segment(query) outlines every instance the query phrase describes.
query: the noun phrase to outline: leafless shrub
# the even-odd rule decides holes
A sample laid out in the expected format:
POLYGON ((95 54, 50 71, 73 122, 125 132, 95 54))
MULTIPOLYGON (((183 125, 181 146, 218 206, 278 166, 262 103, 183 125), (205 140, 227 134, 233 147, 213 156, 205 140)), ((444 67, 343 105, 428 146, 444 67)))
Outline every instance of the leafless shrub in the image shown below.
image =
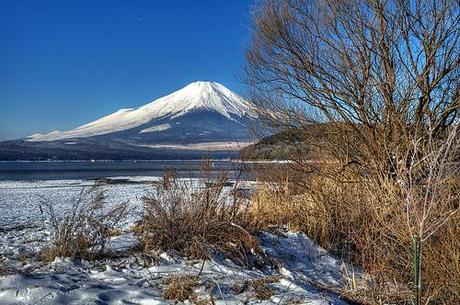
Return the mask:
MULTIPOLYGON (((281 180, 277 184, 261 182, 251 204, 251 210, 260 228, 267 228, 272 225, 284 224, 295 230, 301 230, 315 240, 322 246, 343 258, 364 267, 366 271, 372 275, 373 281, 360 288, 355 288, 347 292, 347 296, 372 304, 387 303, 410 304, 412 297, 413 263, 412 234, 418 234, 422 224, 426 225, 422 237, 431 233, 430 237, 423 239, 423 256, 422 270, 424 295, 427 301, 436 304, 458 304, 460 284, 460 270, 459 266, 460 242, 458 236, 460 227, 459 202, 458 198, 459 184, 455 159, 458 154, 452 154, 442 175, 438 172, 440 166, 433 150, 430 159, 427 167, 427 159, 415 166, 423 166, 424 170, 413 167, 412 176, 417 172, 418 178, 408 178, 407 172, 395 173, 396 177, 389 178, 386 174, 380 177, 357 182, 344 182, 321 175, 311 175, 305 188, 301 192, 295 187, 291 192, 291 183, 287 180, 281 180), (439 178, 428 179, 430 167, 436 172, 439 178)), ((441 146, 437 153, 446 149, 441 146)))
POLYGON ((154 186, 154 192, 149 196, 144 198, 145 215, 138 229, 145 251, 160 250, 166 251, 171 250, 185 256, 197 258, 208 258, 212 251, 217 251, 229 257, 235 262, 245 266, 261 263, 252 253, 257 253, 256 257, 265 257, 260 249, 257 240, 246 230, 251 227, 244 199, 234 196, 233 189, 224 187, 228 181, 223 173, 216 179, 211 179, 205 171, 201 180, 178 179, 173 172, 167 172, 159 183, 154 186))
MULTIPOLYGON (((405 250, 398 250, 401 260, 410 264, 413 254, 405 245, 419 240, 421 248, 421 272, 423 280, 416 284, 421 295, 422 289, 426 303, 447 302, 460 302, 459 293, 460 283, 451 278, 460 278, 457 253, 460 253, 460 244, 453 238, 458 232, 458 223, 460 219, 459 174, 460 138, 459 125, 455 124, 446 131, 446 137, 441 140, 433 137, 433 130, 428 127, 424 136, 414 136, 405 155, 401 156, 395 155, 395 178, 380 177, 380 193, 374 189, 370 193, 372 202, 381 204, 384 198, 390 202, 394 211, 403 216, 399 216, 397 221, 388 221, 388 218, 377 218, 378 223, 387 233, 387 238, 383 239, 393 249, 403 248, 405 250), (443 268, 444 276, 439 273, 439 268, 443 268), (372 197, 372 194, 379 194, 381 198, 372 197)), ((402 264, 396 265, 399 270, 406 270, 405 279, 399 271, 402 282, 410 282, 408 275, 413 271, 402 264)))
POLYGON ((128 214, 128 202, 109 206, 106 201, 106 195, 102 185, 95 183, 92 187, 81 190, 71 203, 70 210, 63 215, 58 215, 52 203, 45 200, 40 204, 40 209, 45 218, 51 225, 52 233, 51 240, 51 244, 40 251, 39 256, 42 261, 51 261, 58 257, 81 257, 87 259, 94 259, 102 256, 105 252, 108 238, 117 232, 116 225, 128 214))
MULTIPOLYGON (((460 302, 458 291, 458 259, 459 245, 457 241, 459 215, 458 130, 460 103, 460 1, 393 1, 266 0, 254 12, 254 37, 248 52, 248 81, 253 91, 253 98, 269 113, 276 113, 271 122, 282 130, 290 129, 301 130, 307 134, 316 129, 321 137, 312 137, 309 143, 320 151, 319 160, 332 162, 311 163, 300 155, 292 157, 309 176, 300 199, 307 201, 302 208, 293 205, 302 191, 283 192, 279 201, 302 214, 290 213, 297 223, 305 222, 304 231, 309 232, 325 246, 363 266, 374 278, 367 301, 375 303, 410 303, 410 292, 413 287, 412 270, 412 242, 415 234, 422 239, 423 303, 456 304, 460 302)), ((268 215, 262 217, 272 223, 276 217, 268 215)))

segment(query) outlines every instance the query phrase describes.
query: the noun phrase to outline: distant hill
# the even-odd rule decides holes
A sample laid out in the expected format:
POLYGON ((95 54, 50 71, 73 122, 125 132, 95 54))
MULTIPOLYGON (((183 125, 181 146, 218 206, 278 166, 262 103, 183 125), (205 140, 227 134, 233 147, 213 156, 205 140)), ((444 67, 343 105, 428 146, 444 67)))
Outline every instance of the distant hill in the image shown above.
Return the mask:
POLYGON ((310 126, 302 128, 290 128, 263 138, 256 143, 244 147, 240 152, 243 159, 254 160, 286 160, 300 157, 303 159, 314 159, 319 156, 324 157, 320 152, 320 148, 328 134, 332 130, 331 127, 326 124, 315 124, 310 126))
POLYGON ((241 155, 243 159, 282 160, 290 159, 294 155, 302 154, 307 155, 311 153, 311 147, 305 144, 303 140, 305 136, 301 130, 295 129, 289 129, 264 138, 257 142, 246 147, 241 150, 241 155))

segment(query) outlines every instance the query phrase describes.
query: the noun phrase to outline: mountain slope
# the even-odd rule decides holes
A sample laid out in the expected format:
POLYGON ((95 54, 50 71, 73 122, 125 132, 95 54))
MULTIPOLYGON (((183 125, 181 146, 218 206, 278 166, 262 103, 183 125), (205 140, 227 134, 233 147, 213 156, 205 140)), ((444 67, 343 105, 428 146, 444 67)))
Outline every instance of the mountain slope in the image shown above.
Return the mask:
POLYGON ((236 156, 239 149, 253 142, 250 130, 259 124, 258 110, 241 97, 218 83, 212 82, 194 82, 179 90, 140 107, 129 109, 122 109, 97 120, 68 131, 54 131, 47 134, 35 134, 20 140, 0 142, 0 160, 42 160, 57 159, 61 160, 110 159, 134 159, 197 158, 204 154, 217 157, 236 156))
POLYGON ((121 109, 107 116, 69 131, 56 131, 46 134, 36 134, 28 137, 26 141, 54 141, 58 140, 109 135, 112 140, 116 138, 133 142, 153 141, 157 144, 160 140, 171 143, 178 138, 182 140, 186 139, 191 143, 200 140, 205 141, 218 138, 224 142, 227 134, 233 141, 250 137, 244 131, 249 123, 257 119, 257 114, 255 108, 241 97, 216 82, 195 82, 177 91, 138 108, 130 109, 121 109), (215 133, 215 136, 199 137, 202 135, 215 133))

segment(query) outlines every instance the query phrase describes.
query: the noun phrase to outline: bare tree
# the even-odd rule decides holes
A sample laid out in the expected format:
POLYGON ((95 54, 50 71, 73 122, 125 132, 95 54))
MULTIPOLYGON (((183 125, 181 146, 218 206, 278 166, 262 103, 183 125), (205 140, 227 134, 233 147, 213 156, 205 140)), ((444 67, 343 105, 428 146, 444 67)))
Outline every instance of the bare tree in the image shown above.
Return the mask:
MULTIPOLYGON (((382 252, 369 254, 378 260, 388 258, 388 268, 393 268, 391 276, 403 272, 402 282, 410 278, 410 239, 426 242, 459 214, 458 178, 460 87, 460 0, 266 0, 255 10, 253 39, 247 53, 247 70, 248 82, 253 90, 253 99, 269 112, 279 113, 271 118, 280 129, 296 128, 317 137, 310 141, 338 160, 340 173, 348 172, 352 175, 336 175, 338 181, 351 176, 362 183, 362 200, 367 202, 362 211, 370 210, 376 227, 362 248, 365 252, 372 248, 382 252)), ((459 299, 452 287, 450 301, 459 299)), ((358 237, 369 228, 357 228, 358 237)), ((333 171, 330 176, 337 174, 337 167, 332 166, 333 171)), ((459 226, 454 224, 451 231, 455 233, 459 226)), ((428 295, 424 301, 431 301, 428 295)))
POLYGON ((408 165, 398 166, 397 175, 401 193, 404 197, 404 207, 407 224, 407 231, 413 239, 414 246, 415 294, 415 304, 422 304, 422 278, 421 273, 423 244, 441 228, 460 212, 458 191, 456 187, 459 171, 458 157, 460 152, 459 124, 455 124, 449 131, 445 140, 440 143, 435 143, 436 140, 432 137, 433 131, 426 132, 429 136, 425 147, 421 145, 422 137, 414 138, 409 147, 407 159, 412 160, 408 165))
POLYGON ((429 128, 435 138, 445 136, 446 129, 457 119, 460 105, 459 67, 460 61, 460 1, 448 0, 413 1, 393 0, 315 0, 294 0, 270 1, 264 2, 254 13, 254 37, 247 53, 248 65, 248 80, 254 90, 254 99, 268 108, 282 114, 276 117, 279 127, 306 127, 313 123, 329 123, 331 140, 345 142, 350 145, 340 145, 331 151, 347 164, 351 162, 364 166, 369 170, 391 169, 394 165, 387 154, 396 155, 405 152, 414 134, 420 135, 429 128))

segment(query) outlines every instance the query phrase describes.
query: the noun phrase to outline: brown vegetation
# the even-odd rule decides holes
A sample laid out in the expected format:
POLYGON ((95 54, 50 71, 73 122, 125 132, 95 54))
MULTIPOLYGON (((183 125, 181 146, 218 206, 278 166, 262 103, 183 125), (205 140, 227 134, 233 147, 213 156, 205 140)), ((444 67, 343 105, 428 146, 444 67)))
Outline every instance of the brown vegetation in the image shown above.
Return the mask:
POLYGON ((16 274, 18 271, 13 268, 2 263, 0 263, 0 276, 6 276, 14 274, 16 274))
POLYGON ((279 282, 280 278, 279 276, 268 276, 255 280, 250 281, 250 286, 253 288, 255 297, 260 300, 266 300, 270 299, 273 295, 273 291, 272 290, 268 285, 272 283, 276 283, 279 282))
POLYGON ((66 212, 64 217, 59 217, 55 212, 53 205, 47 201, 42 202, 40 209, 52 227, 51 244, 41 250, 38 257, 43 261, 51 261, 58 257, 81 257, 87 259, 94 259, 102 256, 105 252, 106 243, 109 237, 118 234, 119 230, 115 227, 126 215, 128 211, 128 203, 126 202, 108 207, 105 200, 106 196, 101 184, 96 183, 90 188, 82 190, 71 204, 70 211, 66 212))
MULTIPOLYGON (((280 181, 278 185, 260 182, 251 209, 259 228, 269 228, 274 225, 287 225, 290 229, 303 231, 322 246, 348 261, 364 267, 374 277, 374 282, 367 283, 366 291, 353 289, 348 294, 364 301, 378 304, 380 299, 390 303, 406 301, 410 305, 413 265, 412 238, 407 232, 407 223, 406 204, 398 197, 392 197, 391 193, 399 192, 399 187, 387 181, 385 186, 368 183, 342 183, 326 177, 312 175, 308 181, 309 187, 301 190, 289 181, 280 181)), ((460 242, 458 238, 460 218, 458 212, 444 224, 424 243, 423 256, 423 265, 424 290, 431 300, 446 304, 458 300, 460 288, 460 270, 459 266, 460 242)))
POLYGON ((295 128, 306 132, 318 131, 322 138, 308 136, 308 147, 313 147, 317 162, 306 161, 302 152, 289 157, 296 162, 293 170, 305 173, 302 179, 284 178, 262 184, 254 200, 253 212, 260 225, 285 224, 304 231, 325 247, 364 267, 374 277, 366 292, 354 292, 369 303, 411 303, 411 292, 414 287, 412 243, 420 238, 422 251, 422 302, 433 304, 456 304, 460 302, 460 284, 458 228, 460 210, 458 157, 460 153, 458 122, 460 106, 460 3, 456 1, 399 1, 357 0, 345 1, 267 0, 255 10, 253 42, 248 51, 248 80, 253 90, 253 97, 268 113, 272 113, 270 124, 282 130, 295 128))
POLYGON ((194 294, 194 290, 198 285, 198 279, 196 276, 188 275, 172 275, 165 280, 166 288, 163 290, 162 295, 163 298, 171 300, 184 301, 189 299, 193 297, 195 293, 194 294))
POLYGON ((154 250, 168 251, 172 250, 184 256, 204 259, 208 258, 212 252, 216 251, 230 258, 235 262, 244 266, 255 265, 259 264, 259 260, 265 257, 260 249, 257 240, 247 231, 251 227, 248 217, 247 208, 242 199, 235 195, 234 189, 225 194, 224 186, 227 182, 224 172, 215 180, 210 178, 205 168, 202 180, 187 180, 177 179, 174 172, 167 172, 159 183, 155 187, 154 191, 151 195, 144 198, 145 214, 137 230, 141 236, 141 240, 144 250, 148 252, 154 250), (192 188, 191 183, 197 183, 201 185, 198 189, 192 188))

